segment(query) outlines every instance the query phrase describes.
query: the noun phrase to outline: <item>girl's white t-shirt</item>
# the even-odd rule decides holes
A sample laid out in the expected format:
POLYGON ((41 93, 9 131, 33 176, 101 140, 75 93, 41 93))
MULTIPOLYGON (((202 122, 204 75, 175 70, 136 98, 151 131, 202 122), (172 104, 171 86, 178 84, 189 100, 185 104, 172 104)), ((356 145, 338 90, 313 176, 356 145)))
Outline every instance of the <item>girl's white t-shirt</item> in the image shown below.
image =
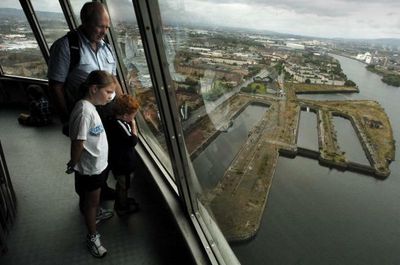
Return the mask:
POLYGON ((84 150, 80 158, 79 162, 75 165, 74 169, 84 175, 94 175, 99 174, 108 166, 108 144, 105 130, 95 106, 87 100, 80 100, 75 105, 71 113, 69 125, 70 125, 70 131, 69 131, 71 140, 84 140, 84 150))

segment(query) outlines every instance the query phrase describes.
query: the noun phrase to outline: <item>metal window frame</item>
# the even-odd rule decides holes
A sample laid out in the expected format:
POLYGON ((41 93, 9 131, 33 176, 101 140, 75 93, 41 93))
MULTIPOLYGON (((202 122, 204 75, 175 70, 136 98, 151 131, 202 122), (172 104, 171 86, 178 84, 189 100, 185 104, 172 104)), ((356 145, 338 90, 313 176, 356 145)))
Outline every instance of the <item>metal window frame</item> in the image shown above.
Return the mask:
MULTIPOLYGON (((117 41, 118 37, 114 28, 112 21, 111 15, 109 12, 110 18, 110 28, 106 36, 115 53, 117 64, 117 77, 120 82, 122 88, 125 93, 130 94, 125 76, 126 72, 125 69, 126 69, 122 62, 123 62, 121 53, 117 48, 118 44, 117 41)), ((139 140, 144 143, 144 145, 152 155, 154 161, 157 165, 164 173, 163 175, 165 176, 170 185, 178 195, 179 193, 178 188, 174 181, 169 172, 151 149, 150 146, 142 135, 140 128, 139 129, 139 140)), ((109 13, 108 5, 106 0, 93 0, 93 2, 100 2, 105 5, 109 13)), ((133 11, 134 13, 134 6, 133 11)), ((150 73, 150 68, 149 71, 150 73)), ((154 83, 153 86, 154 88, 154 83)))
MULTIPOLYGON (((199 225, 194 215, 189 193, 187 188, 185 174, 183 170, 182 159, 180 153, 177 139, 182 138, 182 134, 176 132, 175 124, 180 124, 180 122, 175 120, 173 113, 178 114, 171 109, 171 103, 176 104, 174 93, 167 93, 171 91, 171 86, 166 90, 167 84, 165 74, 166 72, 162 70, 166 61, 161 59, 163 52, 165 57, 164 51, 159 49, 159 45, 156 45, 155 31, 160 31, 160 21, 155 22, 159 24, 154 24, 149 13, 149 3, 145 0, 132 0, 140 33, 149 69, 149 72, 152 77, 153 88, 163 121, 163 125, 166 139, 175 177, 176 185, 178 189, 179 200, 186 214, 185 219, 192 221, 192 225, 196 232, 204 249, 206 252, 210 262, 213 264, 217 264, 210 247, 203 233, 199 233, 199 225)), ((191 250, 194 257, 196 256, 197 249, 188 241, 188 245, 191 250)), ((195 260, 200 264, 205 264, 204 261, 195 260)), ((191 240, 186 238, 186 240, 191 240)))
POLYGON ((15 194, 10 177, 5 158, 1 142, 0 139, 0 201, 2 205, 0 208, 0 257, 8 251, 6 236, 10 233, 12 226, 15 221, 16 217, 16 210, 17 202, 15 194))
MULTIPOLYGON (((178 227, 182 233, 189 249, 196 264, 209 264, 207 257, 204 252, 203 246, 201 240, 199 240, 198 235, 182 206, 177 198, 177 190, 171 190, 170 183, 165 182, 165 170, 156 163, 154 163, 155 159, 153 155, 149 146, 145 146, 147 142, 139 142, 136 149, 150 173, 160 192, 167 204, 175 220, 178 227)), ((190 219, 194 218, 192 215, 190 219)))
POLYGON ((59 3, 60 5, 66 21, 70 29, 76 29, 78 25, 71 5, 69 0, 59 0, 59 3))
MULTIPOLYGON (((138 0, 133 2, 134 7, 144 46, 147 60, 158 86, 155 86, 159 99, 159 103, 163 114, 166 119, 166 126, 169 133, 169 137, 167 141, 172 148, 170 152, 175 163, 174 166, 178 188, 181 193, 181 198, 191 219, 195 229, 212 264, 226 264, 225 260, 232 262, 232 264, 239 264, 239 262, 223 236, 219 233, 221 239, 213 240, 213 236, 206 224, 211 222, 205 221, 200 213, 196 194, 202 191, 195 175, 185 144, 180 118, 177 107, 175 91, 173 87, 163 42, 162 25, 159 5, 157 0, 152 1, 138 0), (219 248, 231 251, 222 255, 219 248)), ((212 229, 220 230, 215 224, 212 229)))
MULTIPOLYGON (((112 22, 111 14, 110 16, 110 28, 107 34, 107 38, 114 52, 116 58, 117 72, 117 76, 120 82, 121 87, 124 92, 129 94, 126 83, 127 83, 125 77, 126 71, 124 71, 125 67, 124 68, 122 61, 123 63, 122 57, 118 48, 117 37, 117 33, 116 35, 112 22)), ((97 2, 101 2, 106 8, 109 14, 110 14, 108 6, 106 1, 105 0, 101 0, 97 2)))
POLYGON ((14 222, 16 217, 16 212, 17 200, 13 186, 11 180, 9 171, 7 165, 1 141, 0 139, 0 188, 2 193, 4 192, 6 196, 5 201, 8 207, 10 220, 12 222, 14 222))
POLYGON ((146 58, 147 63, 149 68, 149 72, 152 78, 153 89, 158 105, 163 123, 162 123, 170 157, 178 189, 179 195, 186 197, 188 197, 187 190, 182 188, 181 182, 185 181, 183 175, 181 161, 177 144, 177 140, 178 135, 173 126, 173 118, 171 114, 169 98, 166 94, 166 85, 165 78, 162 71, 160 71, 161 67, 161 63, 158 56, 159 52, 156 46, 153 32, 153 24, 150 18, 148 11, 147 1, 138 0, 140 1, 132 1, 134 8, 146 58))
POLYGON ((50 54, 49 53, 49 49, 39 22, 35 13, 34 9, 30 0, 21 0, 19 1, 23 10, 32 30, 40 49, 45 60, 46 64, 48 64, 50 54))

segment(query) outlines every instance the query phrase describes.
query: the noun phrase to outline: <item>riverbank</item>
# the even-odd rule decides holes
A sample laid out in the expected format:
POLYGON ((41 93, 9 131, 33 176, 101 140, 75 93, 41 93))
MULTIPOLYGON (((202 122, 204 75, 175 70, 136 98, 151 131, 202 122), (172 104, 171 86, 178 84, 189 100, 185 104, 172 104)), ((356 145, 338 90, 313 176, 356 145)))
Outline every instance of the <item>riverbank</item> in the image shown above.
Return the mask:
POLYGON ((396 87, 400 87, 400 75, 396 72, 387 70, 383 70, 377 69, 375 65, 369 65, 364 61, 357 60, 355 57, 337 52, 331 51, 332 54, 348 58, 349 59, 362 63, 367 66, 365 68, 369 71, 378 75, 382 77, 381 80, 384 83, 388 85, 396 87))
POLYGON ((369 65, 365 68, 369 71, 378 75, 382 77, 381 80, 383 82, 389 85, 396 87, 400 87, 400 75, 396 72, 383 69, 379 69, 378 66, 374 65, 369 65))

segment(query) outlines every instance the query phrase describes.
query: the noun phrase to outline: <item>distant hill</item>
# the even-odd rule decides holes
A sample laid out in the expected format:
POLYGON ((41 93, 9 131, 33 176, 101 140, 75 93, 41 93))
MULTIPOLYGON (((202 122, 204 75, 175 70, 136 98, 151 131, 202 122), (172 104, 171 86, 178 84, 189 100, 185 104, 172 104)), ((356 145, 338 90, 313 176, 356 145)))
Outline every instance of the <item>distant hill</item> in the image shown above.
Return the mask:
POLYGON ((23 9, 6 8, 0 8, 0 16, 1 18, 18 17, 23 17, 25 16, 23 11, 21 10, 23 9))
POLYGON ((385 47, 389 47, 396 48, 400 49, 400 39, 391 38, 371 39, 353 39, 335 38, 334 41, 344 43, 351 43, 360 45, 365 45, 375 47, 373 46, 385 47))
POLYGON ((377 45, 384 45, 396 47, 400 47, 400 39, 388 38, 383 38, 381 39, 366 39, 358 40, 365 43, 367 43, 377 45))
MULTIPOLYGON (((10 8, 0 8, 0 16, 1 20, 5 19, 16 18, 25 18, 25 15, 22 9, 10 8)), ((64 16, 62 13, 50 12, 43 11, 39 11, 37 12, 36 12, 38 17, 41 19, 52 20, 56 20, 64 18, 64 16)))

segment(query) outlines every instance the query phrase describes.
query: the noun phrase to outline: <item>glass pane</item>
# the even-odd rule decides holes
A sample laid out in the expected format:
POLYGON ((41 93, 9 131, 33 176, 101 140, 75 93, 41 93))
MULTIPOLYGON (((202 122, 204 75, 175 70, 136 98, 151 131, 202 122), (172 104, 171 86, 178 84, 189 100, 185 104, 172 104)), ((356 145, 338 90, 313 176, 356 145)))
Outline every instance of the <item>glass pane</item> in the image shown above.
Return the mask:
POLYGON ((88 0, 71 0, 69 1, 74 15, 77 23, 77 25, 79 25, 81 24, 80 15, 80 11, 83 6, 86 2, 91 2, 88 0))
POLYGON ((123 69, 128 88, 131 94, 136 96, 140 102, 141 107, 138 117, 139 128, 146 141, 169 172, 172 177, 172 166, 167 152, 167 148, 160 115, 155 97, 149 72, 145 56, 142 42, 137 24, 132 2, 128 0, 124 1, 107 1, 108 6, 113 26, 117 36, 119 53, 122 57, 125 69, 123 69))
POLYGON ((66 34, 69 30, 68 26, 66 22, 60 6, 58 2, 49 0, 45 1, 39 0, 31 0, 32 4, 41 27, 49 48, 53 43, 54 41, 66 34))
POLYGON ((5 74, 37 78, 46 79, 47 70, 47 66, 33 33, 22 9, 17 0, 12 3, 7 2, 0 2, 0 63, 5 74))
POLYGON ((207 225, 216 222, 242 264, 297 264, 332 264, 332 256, 341 264, 397 263, 400 238, 393 236, 392 231, 397 231, 400 224, 398 197, 400 190, 400 163, 391 163, 395 157, 395 139, 400 139, 399 109, 397 103, 400 92, 400 31, 398 24, 399 5, 393 1, 377 2, 369 1, 357 6, 353 1, 301 1, 295 4, 290 1, 186 1, 159 0, 163 26, 164 42, 173 80, 187 148, 195 174, 201 187, 190 186, 200 203, 199 210, 207 225), (379 248, 369 250, 379 242, 379 248))

